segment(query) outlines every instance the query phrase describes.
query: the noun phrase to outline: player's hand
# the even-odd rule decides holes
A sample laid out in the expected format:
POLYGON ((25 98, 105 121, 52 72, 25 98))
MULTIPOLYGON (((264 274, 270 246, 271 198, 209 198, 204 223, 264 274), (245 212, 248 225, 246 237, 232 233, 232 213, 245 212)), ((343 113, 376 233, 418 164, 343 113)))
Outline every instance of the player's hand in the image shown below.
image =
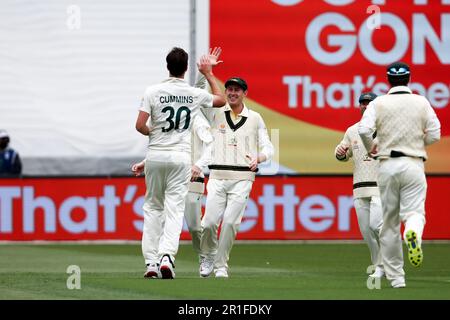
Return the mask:
POLYGON ((135 176, 139 176, 144 170, 145 166, 145 163, 146 162, 142 161, 139 163, 133 164, 131 169, 135 176))
POLYGON ((195 181, 195 179, 196 179, 201 175, 202 171, 198 166, 194 165, 191 168, 191 181, 195 181))
POLYGON ((246 158, 250 160, 250 161, 249 165, 248 165, 251 171, 256 171, 258 167, 258 158, 256 157, 254 158, 249 155, 246 155, 246 158))
POLYGON ((378 144, 374 143, 369 153, 369 157, 373 158, 375 154, 376 155, 378 152, 378 144))
POLYGON ((202 55, 200 58, 199 62, 197 64, 199 72, 206 76, 210 74, 212 74, 212 65, 208 55, 202 55))
POLYGON ((344 157, 346 154, 349 148, 348 146, 339 145, 336 150, 336 155, 340 157, 344 157))
POLYGON ((221 47, 214 47, 214 49, 211 49, 210 47, 209 54, 209 59, 212 66, 214 67, 223 62, 222 60, 218 60, 220 55, 222 51, 221 47))

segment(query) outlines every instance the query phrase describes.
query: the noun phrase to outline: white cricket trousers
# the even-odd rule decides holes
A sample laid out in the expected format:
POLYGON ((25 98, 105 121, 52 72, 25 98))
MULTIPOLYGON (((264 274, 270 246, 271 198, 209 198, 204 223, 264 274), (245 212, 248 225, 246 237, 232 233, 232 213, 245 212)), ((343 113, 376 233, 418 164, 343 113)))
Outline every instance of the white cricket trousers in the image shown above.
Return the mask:
POLYGON ((376 196, 371 197, 357 198, 354 199, 354 204, 357 216, 360 231, 369 248, 372 265, 382 268, 382 260, 380 248, 380 234, 383 221, 382 214, 382 210, 380 197, 376 196))
POLYGON ((191 235, 193 248, 196 253, 200 256, 200 249, 201 229, 202 231, 201 224, 201 219, 202 211, 201 213, 202 199, 203 194, 195 192, 188 192, 186 199, 185 212, 185 218, 189 231, 191 235))
POLYGON ((406 157, 399 157, 380 160, 380 164, 378 176, 378 182, 380 190, 383 212, 383 224, 380 237, 381 243, 381 250, 385 272, 388 280, 403 279, 405 274, 403 268, 404 264, 400 230, 400 222, 404 222, 405 232, 413 229, 416 233, 418 238, 418 242, 421 243, 422 236, 425 223, 425 203, 427 184, 424 169, 424 164, 421 159, 406 157))
POLYGON ((144 212, 144 223, 142 241, 142 249, 145 263, 159 263, 162 256, 168 254, 174 262, 179 246, 179 240, 182 229, 185 205, 185 200, 188 190, 188 185, 190 178, 190 155, 182 152, 154 151, 149 151, 145 164, 145 177, 147 189, 143 208, 144 212))
POLYGON ((210 259, 214 258, 214 269, 224 268, 228 268, 229 255, 233 245, 240 224, 244 213, 253 182, 246 180, 229 180, 209 179, 207 186, 207 196, 205 212, 201 222, 202 226, 202 235, 200 245, 201 251, 201 255, 210 259), (220 234, 220 238, 217 237, 219 224, 222 220, 222 224, 220 234))

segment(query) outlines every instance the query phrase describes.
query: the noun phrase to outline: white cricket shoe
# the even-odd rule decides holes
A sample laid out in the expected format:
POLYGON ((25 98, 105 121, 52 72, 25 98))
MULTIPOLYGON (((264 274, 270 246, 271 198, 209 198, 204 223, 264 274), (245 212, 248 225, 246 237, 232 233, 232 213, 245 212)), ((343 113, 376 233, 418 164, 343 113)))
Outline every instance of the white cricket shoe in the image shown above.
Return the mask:
POLYGON ((214 260, 213 258, 203 257, 200 264, 199 272, 201 277, 209 277, 213 270, 214 266, 214 260))
POLYGON ((147 264, 147 269, 145 273, 144 274, 144 278, 150 278, 154 279, 161 278, 161 273, 159 269, 159 264, 153 263, 151 264, 147 264))
POLYGON ((218 278, 228 278, 228 273, 226 268, 220 268, 215 271, 215 277, 218 278))
POLYGON ((404 288, 406 287, 405 280, 404 278, 398 278, 391 281, 391 286, 394 288, 404 288))
POLYGON ((374 273, 370 274, 369 277, 374 278, 381 278, 386 275, 385 274, 385 273, 383 269, 377 266, 375 269, 374 273))
POLYGON ((175 277, 175 271, 174 273, 175 266, 170 257, 168 256, 170 255, 164 255, 161 260, 160 266, 160 270, 162 277, 162 279, 174 279, 175 277))

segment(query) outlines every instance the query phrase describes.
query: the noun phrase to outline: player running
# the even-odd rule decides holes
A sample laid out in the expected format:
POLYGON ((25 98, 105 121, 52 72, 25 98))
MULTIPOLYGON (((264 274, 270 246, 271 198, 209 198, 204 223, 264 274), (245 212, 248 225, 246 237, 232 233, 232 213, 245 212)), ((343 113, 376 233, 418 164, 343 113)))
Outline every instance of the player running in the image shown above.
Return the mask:
POLYGON ((358 130, 366 149, 371 151, 368 155, 380 160, 378 179, 380 189, 383 211, 383 225, 380 236, 382 257, 387 279, 391 282, 391 286, 395 288, 402 288, 406 286, 405 279, 403 255, 400 231, 400 222, 404 222, 405 228, 403 237, 407 246, 409 259, 413 266, 419 266, 423 260, 423 254, 421 246, 423 229, 425 224, 425 203, 427 183, 424 171, 424 162, 427 158, 425 146, 440 140, 440 123, 435 112, 426 98, 412 93, 411 89, 407 87, 410 79, 410 68, 406 63, 397 62, 387 66, 387 78, 391 86, 387 94, 379 97, 370 103, 360 122, 358 130), (376 130, 379 145, 373 144, 373 134, 376 130))
MULTIPOLYGON (((379 191, 377 183, 377 178, 379 162, 367 156, 367 152, 358 133, 358 122, 347 129, 343 139, 338 145, 335 150, 335 156, 340 161, 348 161, 351 157, 353 161, 353 193, 354 205, 356 212, 360 231, 369 248, 372 265, 376 267, 370 277, 381 278, 384 274, 380 249, 380 233, 382 225, 382 210, 379 191)), ((359 98, 359 107, 362 116, 370 102, 376 98, 375 94, 370 92, 361 94, 359 98)))

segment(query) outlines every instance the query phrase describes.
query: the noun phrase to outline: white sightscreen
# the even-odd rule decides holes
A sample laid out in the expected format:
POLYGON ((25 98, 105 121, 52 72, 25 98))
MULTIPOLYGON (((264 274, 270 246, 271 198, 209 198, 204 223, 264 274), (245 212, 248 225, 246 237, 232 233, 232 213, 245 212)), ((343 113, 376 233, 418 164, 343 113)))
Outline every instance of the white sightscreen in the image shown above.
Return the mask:
MULTIPOLYGON (((134 127, 142 94, 146 86, 156 83, 167 77, 165 56, 174 45, 190 50, 190 0, 125 0, 121 1, 101 0, 42 0, 36 1, 2 0, 0 4, 0 128, 6 129, 11 137, 11 147, 18 151, 24 162, 24 174, 33 175, 71 174, 78 175, 105 174, 130 174, 129 169, 133 161, 143 159, 146 151, 147 139, 139 134, 134 127)), ((207 46, 208 39, 204 39, 203 48, 207 46)))

